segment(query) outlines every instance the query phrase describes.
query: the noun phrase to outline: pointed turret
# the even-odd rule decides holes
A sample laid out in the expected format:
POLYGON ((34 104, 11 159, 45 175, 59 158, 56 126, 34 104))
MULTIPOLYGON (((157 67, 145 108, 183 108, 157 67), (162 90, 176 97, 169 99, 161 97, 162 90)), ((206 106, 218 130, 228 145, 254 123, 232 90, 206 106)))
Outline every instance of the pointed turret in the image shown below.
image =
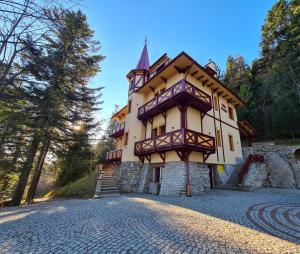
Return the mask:
POLYGON ((136 67, 136 69, 145 70, 149 70, 150 65, 149 62, 148 52, 147 47, 147 43, 145 40, 145 44, 139 61, 136 67))
POLYGON ((149 70, 150 66, 148 54, 147 44, 147 40, 145 40, 144 48, 143 48, 141 56, 137 65, 135 69, 131 70, 127 75, 127 78, 130 84, 129 87, 129 94, 131 94, 137 90, 147 82, 149 75, 149 70))

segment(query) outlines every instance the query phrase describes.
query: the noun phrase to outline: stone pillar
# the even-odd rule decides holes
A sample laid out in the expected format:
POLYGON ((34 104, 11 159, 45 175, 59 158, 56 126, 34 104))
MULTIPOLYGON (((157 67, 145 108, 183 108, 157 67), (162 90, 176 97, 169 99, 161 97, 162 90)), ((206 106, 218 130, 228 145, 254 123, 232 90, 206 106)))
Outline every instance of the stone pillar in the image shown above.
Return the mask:
POLYGON ((167 162, 163 168, 161 174, 162 174, 161 181, 160 195, 164 195, 179 196, 183 194, 185 194, 186 182, 186 174, 185 163, 183 162, 167 162))
MULTIPOLYGON (((162 177, 161 184, 160 195, 164 195, 177 196, 186 195, 186 168, 184 162, 167 162, 162 169, 162 177)), ((205 189, 210 188, 209 175, 209 170, 207 165, 205 164, 193 162, 189 162, 190 182, 191 192, 193 196, 201 195, 205 189)))

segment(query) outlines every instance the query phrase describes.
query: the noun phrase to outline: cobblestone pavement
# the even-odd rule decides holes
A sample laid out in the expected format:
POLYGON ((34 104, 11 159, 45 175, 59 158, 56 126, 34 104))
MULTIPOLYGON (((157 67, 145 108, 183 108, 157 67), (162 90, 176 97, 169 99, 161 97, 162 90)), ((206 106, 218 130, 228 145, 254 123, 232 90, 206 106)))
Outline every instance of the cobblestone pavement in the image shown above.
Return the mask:
POLYGON ((255 192, 241 192, 218 190, 211 191, 200 197, 175 197, 144 195, 131 195, 93 200, 68 200, 54 201, 16 208, 0 209, 0 253, 273 253, 300 253, 300 239, 299 235, 300 227, 300 190, 279 190, 263 189, 255 192))

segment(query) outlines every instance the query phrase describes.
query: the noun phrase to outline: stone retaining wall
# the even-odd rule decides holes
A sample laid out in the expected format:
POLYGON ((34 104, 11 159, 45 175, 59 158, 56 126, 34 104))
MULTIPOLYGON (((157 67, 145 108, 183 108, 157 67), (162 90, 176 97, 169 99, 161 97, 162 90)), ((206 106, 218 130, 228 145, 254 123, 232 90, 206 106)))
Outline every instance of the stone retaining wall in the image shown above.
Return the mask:
POLYGON ((259 143, 254 143, 252 147, 243 147, 243 154, 245 159, 250 154, 259 154, 264 155, 265 159, 265 165, 260 171, 259 169, 255 170, 250 168, 245 180, 246 184, 253 183, 253 188, 264 187, 287 188, 300 188, 300 162, 295 156, 295 151, 300 149, 300 145, 277 145, 271 142, 259 143), (266 174, 262 171, 266 170, 266 174), (256 181, 252 180, 256 178, 256 181))

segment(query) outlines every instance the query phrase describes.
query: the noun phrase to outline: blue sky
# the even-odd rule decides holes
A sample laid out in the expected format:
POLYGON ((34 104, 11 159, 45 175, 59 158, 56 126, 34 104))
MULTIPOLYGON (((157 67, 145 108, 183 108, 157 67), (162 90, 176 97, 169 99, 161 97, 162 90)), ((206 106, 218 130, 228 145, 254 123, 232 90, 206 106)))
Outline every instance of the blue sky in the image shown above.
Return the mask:
POLYGON ((102 112, 98 114, 98 118, 109 118, 116 103, 123 107, 127 102, 128 84, 126 78, 127 73, 136 66, 142 50, 145 37, 148 37, 148 46, 150 65, 165 52, 172 58, 182 51, 186 51, 201 64, 205 64, 211 57, 223 71, 226 65, 226 60, 229 55, 243 55, 248 63, 259 56, 260 52, 259 45, 261 34, 261 29, 268 11, 276 1, 272 0, 232 0, 228 1, 220 0, 205 1, 201 0, 150 0, 85 0, 80 7, 87 16, 89 24, 95 31, 95 38, 101 42, 102 47, 100 53, 106 57, 101 66, 102 70, 93 81, 93 86, 104 86, 103 98, 104 102, 102 112))

